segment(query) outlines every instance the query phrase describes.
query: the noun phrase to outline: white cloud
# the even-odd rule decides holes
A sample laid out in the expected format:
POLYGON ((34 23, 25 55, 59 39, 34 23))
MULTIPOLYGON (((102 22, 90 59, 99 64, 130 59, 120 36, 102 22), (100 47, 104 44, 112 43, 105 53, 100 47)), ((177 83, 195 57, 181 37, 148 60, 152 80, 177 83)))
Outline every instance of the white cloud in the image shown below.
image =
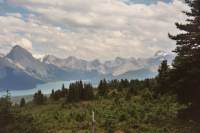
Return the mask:
POLYGON ((0 50, 8 51, 11 46, 12 42, 17 42, 31 50, 36 55, 42 55, 47 53, 56 55, 62 57, 73 55, 81 58, 90 59, 98 58, 103 60, 113 58, 117 56, 128 57, 134 56, 135 57, 145 57, 150 56, 158 50, 164 50, 171 51, 175 46, 173 42, 167 36, 168 32, 175 33, 177 32, 173 22, 179 21, 183 21, 186 17, 180 12, 188 8, 183 3, 178 0, 175 0, 171 3, 166 3, 160 2, 151 5, 137 4, 128 5, 119 0, 49 0, 6 0, 11 4, 15 4, 21 7, 28 9, 30 12, 25 19, 18 13, 7 14, 7 16, 0 16, 0 25, 2 29, 0 32, 0 50))
POLYGON ((26 49, 31 50, 32 48, 32 42, 29 40, 25 38, 22 38, 16 42, 13 42, 13 45, 19 45, 26 49))

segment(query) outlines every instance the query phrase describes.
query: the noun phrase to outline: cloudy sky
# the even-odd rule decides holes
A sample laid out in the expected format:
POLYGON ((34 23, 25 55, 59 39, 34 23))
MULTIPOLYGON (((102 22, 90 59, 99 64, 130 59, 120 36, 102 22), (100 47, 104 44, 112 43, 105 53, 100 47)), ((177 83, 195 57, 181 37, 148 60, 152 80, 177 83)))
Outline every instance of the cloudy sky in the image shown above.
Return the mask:
POLYGON ((173 23, 185 20, 185 16, 180 11, 187 9, 184 3, 179 0, 108 0, 0 0, 0 53, 6 53, 15 45, 20 45, 26 48, 38 57, 48 54, 52 54, 61 57, 74 56, 90 60, 96 58, 103 60, 111 59, 118 56, 123 57, 145 57, 152 56, 156 51, 161 50, 170 51, 174 49, 176 43, 168 39, 167 33, 178 33, 173 23))

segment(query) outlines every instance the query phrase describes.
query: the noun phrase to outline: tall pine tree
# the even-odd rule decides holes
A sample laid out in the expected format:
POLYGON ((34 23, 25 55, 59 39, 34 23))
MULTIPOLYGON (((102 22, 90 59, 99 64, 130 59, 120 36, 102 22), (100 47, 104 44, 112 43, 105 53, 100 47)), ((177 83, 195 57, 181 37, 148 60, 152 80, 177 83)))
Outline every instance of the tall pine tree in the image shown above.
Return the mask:
POLYGON ((108 89, 108 85, 106 79, 102 80, 101 80, 98 87, 98 95, 101 96, 107 96, 109 91, 108 89))
POLYGON ((158 70, 158 76, 156 77, 157 85, 157 91, 159 94, 163 94, 168 92, 170 91, 169 88, 169 84, 170 84, 168 80, 169 68, 167 61, 168 60, 163 60, 161 63, 161 64, 158 70))
POLYGON ((47 97, 43 94, 41 90, 38 90, 38 92, 34 94, 33 99, 33 103, 38 104, 36 105, 41 105, 46 103, 47 99, 47 97))
POLYGON ((176 23, 177 28, 183 32, 177 35, 173 36, 174 35, 169 35, 170 38, 176 41, 177 46, 175 50, 177 54, 177 56, 174 61, 173 65, 173 69, 171 71, 171 75, 170 75, 172 87, 175 88, 180 100, 183 102, 191 102, 196 105, 200 103, 200 0, 186 0, 186 3, 190 6, 191 10, 188 12, 184 12, 188 17, 187 21, 186 19, 186 24, 176 23))

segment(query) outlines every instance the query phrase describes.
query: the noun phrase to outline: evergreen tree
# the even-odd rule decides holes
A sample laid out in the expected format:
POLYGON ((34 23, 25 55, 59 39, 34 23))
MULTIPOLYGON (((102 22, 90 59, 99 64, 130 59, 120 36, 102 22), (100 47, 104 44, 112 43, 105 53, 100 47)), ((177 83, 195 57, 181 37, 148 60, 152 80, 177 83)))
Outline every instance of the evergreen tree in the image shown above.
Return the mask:
POLYGON ((14 120, 14 115, 11 108, 12 108, 12 103, 11 103, 9 91, 7 91, 7 95, 4 97, 0 98, 0 123, 1 127, 0 129, 0 133, 9 133, 9 131, 8 126, 12 124, 15 119, 14 120))
POLYGON ((61 90, 57 90, 56 92, 55 90, 54 99, 56 101, 57 101, 61 98, 63 97, 62 91, 61 90))
POLYGON ((65 89, 64 86, 63 84, 62 89, 63 90, 59 90, 55 91, 53 89, 50 95, 50 99, 56 101, 61 100, 59 99, 67 97, 68 91, 68 89, 65 89))
POLYGON ((78 81, 74 83, 71 83, 69 87, 68 102, 79 102, 81 98, 83 86, 82 81, 78 81))
POLYGON ((200 104, 200 96, 199 98, 200 90, 200 38, 200 0, 186 0, 186 2, 191 8, 192 9, 188 12, 183 12, 188 16, 187 23, 185 24, 176 23, 177 28, 183 32, 177 35, 173 36, 174 35, 169 35, 170 38, 176 41, 177 46, 175 50, 177 54, 177 56, 174 61, 173 65, 173 69, 171 70, 170 77, 170 81, 172 85, 172 88, 175 88, 180 100, 184 102, 191 102, 194 104, 200 104))
POLYGON ((66 102, 72 102, 73 100, 73 95, 72 97, 73 93, 73 90, 71 86, 71 85, 70 83, 69 88, 68 94, 66 98, 66 102))
POLYGON ((130 87, 129 86, 129 81, 126 79, 121 79, 120 85, 122 89, 130 87))
POLYGON ((34 94, 33 98, 33 102, 38 105, 40 105, 45 104, 47 100, 46 96, 43 95, 40 89, 38 92, 34 94))
POLYGON ((62 88, 63 91, 65 89, 65 85, 63 83, 62 88))
POLYGON ((109 82, 109 88, 114 89, 119 89, 119 81, 116 79, 112 80, 109 82))
POLYGON ((157 93, 163 94, 169 91, 169 87, 168 89, 170 83, 169 83, 168 79, 169 71, 169 67, 167 63, 167 60, 166 60, 162 61, 162 62, 158 70, 158 76, 156 77, 157 83, 157 93))
POLYGON ((72 83, 69 85, 69 89, 67 97, 67 102, 77 102, 87 100, 92 100, 94 98, 94 94, 92 85, 90 84, 84 84, 84 86, 82 81, 78 81, 74 83, 72 83))
POLYGON ((50 95, 50 99, 53 100, 54 100, 55 93, 53 88, 52 91, 50 95))
POLYGON ((108 89, 108 85, 106 79, 102 80, 101 80, 98 87, 98 95, 101 96, 107 96, 109 91, 108 89))
POLYGON ((84 84, 84 91, 85 95, 84 93, 84 99, 82 100, 90 100, 94 99, 94 95, 93 88, 91 84, 84 84))
POLYGON ((66 86, 63 84, 62 87, 61 93, 61 97, 66 97, 68 94, 68 89, 64 87, 66 86))
POLYGON ((87 96, 85 96, 85 91, 84 86, 82 81, 78 81, 80 82, 77 82, 77 86, 78 90, 79 100, 85 100, 83 99, 87 96))
POLYGON ((24 107, 26 103, 25 99, 23 97, 20 102, 20 107, 24 107))

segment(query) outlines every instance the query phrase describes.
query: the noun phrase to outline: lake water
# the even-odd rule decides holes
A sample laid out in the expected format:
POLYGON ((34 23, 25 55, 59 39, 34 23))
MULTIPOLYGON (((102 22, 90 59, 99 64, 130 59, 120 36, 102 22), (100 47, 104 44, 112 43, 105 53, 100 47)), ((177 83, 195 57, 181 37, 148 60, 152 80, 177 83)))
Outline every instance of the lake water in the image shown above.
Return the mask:
MULTIPOLYGON (((71 82, 72 83, 76 82, 75 80, 73 81, 61 81, 48 83, 42 84, 37 85, 37 87, 33 89, 25 90, 13 90, 8 92, 10 93, 12 97, 21 96, 32 95, 38 91, 39 90, 41 90, 43 94, 50 94, 53 88, 55 90, 61 89, 63 84, 64 84, 66 88, 68 88, 71 82)), ((4 96, 6 95, 6 91, 2 91, 4 92, 0 92, 0 96, 4 96)), ((89 82, 89 80, 84 80, 86 81, 82 81, 85 82, 89 82)))

